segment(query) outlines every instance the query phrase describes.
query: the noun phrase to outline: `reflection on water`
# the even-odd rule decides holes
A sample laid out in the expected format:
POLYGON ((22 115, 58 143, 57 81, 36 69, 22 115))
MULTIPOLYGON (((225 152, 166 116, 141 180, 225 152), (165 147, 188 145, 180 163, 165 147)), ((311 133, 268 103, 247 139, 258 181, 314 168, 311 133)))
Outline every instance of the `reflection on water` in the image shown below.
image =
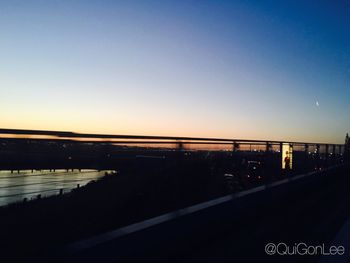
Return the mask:
POLYGON ((17 172, 5 171, 0 171, 0 206, 2 206, 14 202, 21 201, 25 198, 31 199, 32 198, 36 198, 39 193, 42 197, 51 195, 55 195, 59 193, 60 189, 63 189, 63 193, 68 192, 79 185, 82 186, 93 180, 100 178, 104 175, 106 171, 86 170, 76 170, 72 171, 62 170, 56 170, 55 172, 46 170, 36 171, 26 170, 17 172))

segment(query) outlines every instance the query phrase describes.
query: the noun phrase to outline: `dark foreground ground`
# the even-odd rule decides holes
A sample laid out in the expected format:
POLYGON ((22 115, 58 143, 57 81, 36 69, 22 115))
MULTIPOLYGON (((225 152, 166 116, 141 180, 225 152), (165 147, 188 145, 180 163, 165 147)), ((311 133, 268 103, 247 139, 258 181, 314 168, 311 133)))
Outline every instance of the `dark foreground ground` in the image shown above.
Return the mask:
MULTIPOLYGON (((131 172, 107 177, 102 181, 93 183, 66 196, 39 200, 25 204, 14 205, 0 210, 0 234, 1 262, 34 262, 44 255, 71 242, 82 239, 148 218, 217 197, 223 194, 220 184, 205 163, 199 162, 195 164, 191 163, 191 170, 185 164, 172 171, 158 171, 131 172)), ((264 246, 269 242, 293 244, 297 242, 304 242, 311 245, 317 245, 330 242, 350 214, 350 179, 349 168, 344 168, 321 178, 302 185, 295 184, 287 192, 276 195, 272 192, 263 200, 250 200, 250 205, 246 207, 238 207, 235 218, 229 221, 219 217, 215 219, 215 223, 205 229, 200 229, 200 238, 186 237, 186 230, 182 233, 187 240, 186 244, 173 247, 170 252, 155 248, 147 255, 129 258, 125 258, 120 262, 136 260, 166 262, 254 262, 264 260, 280 262, 317 262, 318 257, 293 257, 265 256, 264 246)))
MULTIPOLYGON (((233 220, 210 238, 196 244, 186 251, 166 260, 170 262, 269 262, 319 262, 321 256, 292 256, 266 255, 264 246, 270 243, 276 244, 283 242, 290 246, 302 242, 313 246, 325 244, 327 248, 345 222, 350 218, 350 169, 345 167, 327 175, 321 181, 313 183, 312 180, 304 185, 297 185, 290 187, 284 197, 276 200, 273 193, 253 211, 241 210, 242 214, 237 220, 233 220)), ((330 262, 339 262, 342 258, 333 257, 330 262)), ((334 245, 345 245, 345 250, 350 251, 350 247, 343 244, 334 245)))

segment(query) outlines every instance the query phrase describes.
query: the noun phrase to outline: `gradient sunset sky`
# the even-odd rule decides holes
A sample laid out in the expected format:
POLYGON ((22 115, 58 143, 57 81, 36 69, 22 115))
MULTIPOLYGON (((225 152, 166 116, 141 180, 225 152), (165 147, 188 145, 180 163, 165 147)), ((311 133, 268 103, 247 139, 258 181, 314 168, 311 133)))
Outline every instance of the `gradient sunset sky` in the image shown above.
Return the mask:
POLYGON ((350 132, 350 5, 348 1, 179 1, 129 1, 1 0, 0 8, 0 128, 60 130, 96 133, 223 137, 228 138, 265 139, 343 143, 346 132, 350 132))

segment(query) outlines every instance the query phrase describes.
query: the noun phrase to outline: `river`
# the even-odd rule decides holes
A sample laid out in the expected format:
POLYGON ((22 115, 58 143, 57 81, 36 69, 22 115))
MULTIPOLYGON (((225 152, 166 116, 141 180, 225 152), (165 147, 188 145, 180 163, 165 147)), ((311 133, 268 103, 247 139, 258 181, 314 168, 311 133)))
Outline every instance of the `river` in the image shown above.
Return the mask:
POLYGON ((16 171, 0 171, 0 206, 6 205, 10 203, 21 201, 25 198, 29 200, 37 197, 40 193, 42 197, 59 194, 61 188, 64 194, 79 186, 82 186, 93 180, 99 179, 104 176, 106 171, 86 170, 76 170, 72 171, 62 170, 55 170, 55 172, 47 170, 36 171, 26 170, 22 170, 18 172, 16 171))

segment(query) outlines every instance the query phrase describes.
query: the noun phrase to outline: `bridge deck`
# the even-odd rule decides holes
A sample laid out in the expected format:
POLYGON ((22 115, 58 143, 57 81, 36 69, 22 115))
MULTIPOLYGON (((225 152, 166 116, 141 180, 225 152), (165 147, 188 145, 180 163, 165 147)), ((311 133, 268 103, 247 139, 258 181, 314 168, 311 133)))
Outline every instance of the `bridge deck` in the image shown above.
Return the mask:
MULTIPOLYGON (((135 262, 139 261, 184 263, 191 262, 258 262, 262 260, 268 262, 319 262, 320 256, 270 256, 265 254, 265 245, 272 242, 276 244, 282 242, 290 246, 302 242, 308 245, 323 245, 327 248, 350 216, 349 202, 350 198, 349 185, 350 187, 349 167, 344 167, 327 173, 307 176, 289 183, 273 187, 244 196, 243 199, 235 199, 191 214, 179 213, 184 215, 175 220, 171 220, 162 223, 127 235, 120 235, 113 240, 113 233, 107 233, 108 240, 103 241, 103 237, 91 247, 88 240, 86 248, 72 257, 70 262, 93 262, 98 259, 108 262, 135 262)), ((347 260, 346 256, 337 259, 347 260)), ((350 247, 345 247, 345 251, 349 251, 350 247)), ((347 244, 334 244, 338 246, 347 244)))

